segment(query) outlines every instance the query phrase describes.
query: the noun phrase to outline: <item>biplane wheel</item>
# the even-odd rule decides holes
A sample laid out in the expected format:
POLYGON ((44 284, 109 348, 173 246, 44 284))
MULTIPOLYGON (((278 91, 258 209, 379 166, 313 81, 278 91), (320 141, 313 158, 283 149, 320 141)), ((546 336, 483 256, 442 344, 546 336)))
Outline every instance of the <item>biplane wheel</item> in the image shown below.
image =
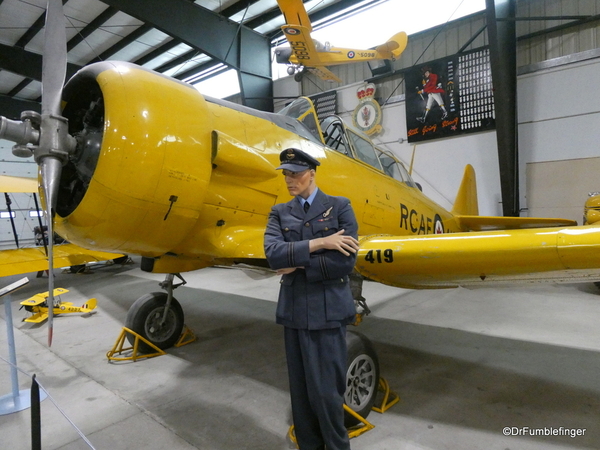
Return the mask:
MULTIPOLYGON (((368 416, 376 399, 379 383, 379 364, 377 355, 371 342, 362 334, 356 332, 348 331, 346 337, 348 353, 348 359, 346 379, 346 390, 344 398, 346 405, 364 418, 368 416)), ((355 417, 345 412, 345 423, 346 427, 351 427, 360 423, 355 417)))
MULTIPOLYGON (((129 310, 126 317, 125 326, 146 339, 159 348, 164 350, 173 346, 177 341, 181 335, 184 323, 184 315, 180 303, 173 297, 166 318, 165 323, 161 325, 163 317, 167 296, 167 292, 154 292, 143 296, 136 300, 129 310)), ((140 340, 138 348, 141 353, 150 353, 155 351, 149 346, 140 340)), ((128 333, 127 338, 133 346, 136 337, 128 333)))
POLYGON ((303 77, 303 73, 301 72, 297 72, 294 76, 294 80, 297 82, 301 82, 303 77))

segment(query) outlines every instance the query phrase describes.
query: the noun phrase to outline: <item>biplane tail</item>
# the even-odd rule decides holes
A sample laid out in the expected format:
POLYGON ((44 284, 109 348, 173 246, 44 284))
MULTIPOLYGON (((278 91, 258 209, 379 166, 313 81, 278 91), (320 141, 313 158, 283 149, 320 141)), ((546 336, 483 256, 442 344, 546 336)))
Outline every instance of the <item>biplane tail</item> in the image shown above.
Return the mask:
POLYGON ((90 298, 86 303, 81 306, 81 312, 84 313, 90 312, 95 309, 97 305, 97 301, 96 298, 90 298))
POLYGON ((406 32, 399 32, 393 36, 385 43, 376 47, 376 51, 382 54, 387 59, 397 59, 402 53, 405 49, 407 45, 408 38, 406 32))

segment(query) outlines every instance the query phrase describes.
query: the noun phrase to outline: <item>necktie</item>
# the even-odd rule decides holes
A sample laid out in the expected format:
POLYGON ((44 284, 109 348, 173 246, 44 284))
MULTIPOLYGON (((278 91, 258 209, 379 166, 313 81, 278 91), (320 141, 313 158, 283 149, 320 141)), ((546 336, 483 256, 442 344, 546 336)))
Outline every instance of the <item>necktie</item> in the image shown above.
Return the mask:
POLYGON ((310 209, 310 204, 307 202, 305 202, 303 206, 305 214, 307 211, 308 213, 309 207, 310 209))

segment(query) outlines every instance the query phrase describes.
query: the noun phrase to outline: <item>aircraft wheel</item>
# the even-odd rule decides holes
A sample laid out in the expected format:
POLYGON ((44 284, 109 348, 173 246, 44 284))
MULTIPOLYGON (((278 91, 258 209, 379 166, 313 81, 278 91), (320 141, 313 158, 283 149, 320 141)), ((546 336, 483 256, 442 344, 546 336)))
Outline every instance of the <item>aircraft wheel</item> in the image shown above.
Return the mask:
POLYGON ((301 82, 303 77, 303 73, 301 72, 297 72, 294 76, 294 80, 297 82, 301 82))
MULTIPOLYGON (((181 306, 177 300, 173 298, 164 323, 161 325, 167 298, 167 292, 154 292, 143 296, 136 300, 129 310, 126 317, 125 326, 148 340, 157 347, 164 350, 173 346, 177 341, 181 335, 184 323, 184 315, 181 306)), ((141 353, 150 353, 154 351, 151 347, 140 341, 138 348, 141 353)), ((127 334, 128 341, 133 345, 136 337, 129 334, 127 334)))
MULTIPOLYGON (((346 390, 344 398, 346 405, 356 412, 364 418, 368 416, 376 399, 379 383, 379 364, 377 355, 371 343, 366 336, 356 332, 347 332, 346 340, 348 351, 348 366, 346 378, 346 390)), ((345 424, 347 428, 358 424, 360 422, 356 418, 345 412, 345 424)))

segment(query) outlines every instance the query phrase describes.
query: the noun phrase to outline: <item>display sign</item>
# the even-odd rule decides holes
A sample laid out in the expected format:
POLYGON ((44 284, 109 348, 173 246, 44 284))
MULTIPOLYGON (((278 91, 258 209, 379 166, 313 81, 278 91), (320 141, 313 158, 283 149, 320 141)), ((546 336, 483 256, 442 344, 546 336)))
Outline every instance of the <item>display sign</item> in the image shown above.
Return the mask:
POLYGON ((409 143, 454 136, 466 133, 495 129, 495 116, 489 50, 485 49, 459 54, 414 67, 405 73, 406 93, 406 123, 409 143))
POLYGON ((352 114, 352 117, 354 126, 368 135, 372 135, 382 132, 382 126, 380 125, 382 118, 382 114, 381 107, 375 99, 374 96, 376 89, 374 84, 369 83, 358 88, 356 94, 359 102, 352 114))

